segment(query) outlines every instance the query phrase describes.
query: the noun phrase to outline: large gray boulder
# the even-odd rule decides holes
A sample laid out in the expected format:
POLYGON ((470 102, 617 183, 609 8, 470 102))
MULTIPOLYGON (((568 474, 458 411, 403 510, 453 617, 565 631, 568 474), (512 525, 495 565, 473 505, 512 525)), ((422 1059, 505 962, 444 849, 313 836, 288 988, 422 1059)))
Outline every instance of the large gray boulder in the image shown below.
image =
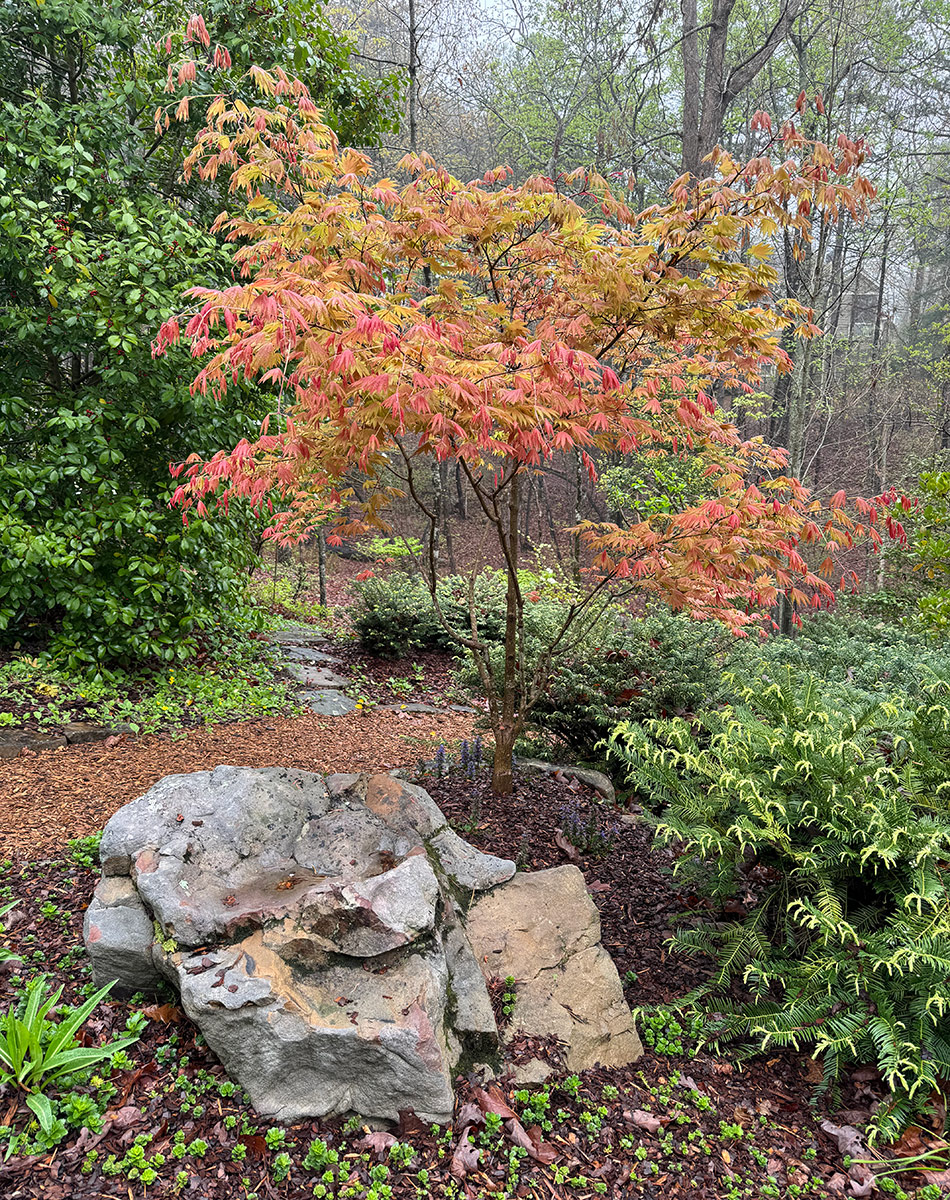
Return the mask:
POLYGON ((97 985, 114 980, 124 991, 151 990, 162 977, 177 988, 184 1010, 261 1113, 287 1121, 350 1111, 390 1120, 409 1107, 425 1120, 446 1121, 453 1108, 452 1076, 463 1054, 483 1062, 498 1056, 499 1038, 486 983, 495 974, 549 978, 556 959, 562 976, 554 1023, 539 998, 519 1000, 519 1027, 529 1027, 533 1016, 572 1046, 571 1067, 628 1060, 640 1051, 612 964, 600 945, 596 913, 580 916, 576 879, 557 876, 539 893, 530 892, 530 880, 558 872, 516 877, 514 863, 477 851, 452 831, 426 791, 388 775, 317 775, 295 770, 221 767, 213 771, 168 777, 110 818, 101 844, 102 877, 86 915, 84 934, 97 985), (488 938, 489 911, 479 905, 514 888, 501 910, 529 933, 498 953, 488 938), (572 917, 569 953, 558 959, 547 922, 566 896, 572 917), (588 971, 611 1015, 602 1022, 581 996, 588 971), (467 911, 475 900, 479 952, 471 948, 467 911), (572 1012, 594 1027, 586 1041, 572 1029, 572 1012), (537 970, 526 960, 533 929, 537 970))

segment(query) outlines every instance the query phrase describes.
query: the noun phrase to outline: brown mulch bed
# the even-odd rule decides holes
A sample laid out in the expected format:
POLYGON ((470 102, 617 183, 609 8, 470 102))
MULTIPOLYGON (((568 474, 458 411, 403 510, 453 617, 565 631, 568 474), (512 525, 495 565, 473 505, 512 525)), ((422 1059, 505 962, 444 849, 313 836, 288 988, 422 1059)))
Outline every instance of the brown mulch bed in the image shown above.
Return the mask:
POLYGON ((471 736, 473 717, 465 714, 437 715, 374 711, 340 717, 300 716, 200 727, 174 739, 170 734, 120 738, 111 745, 97 743, 38 753, 0 762, 0 844, 7 853, 34 853, 62 848, 68 839, 97 832, 117 808, 145 792, 164 775, 210 769, 220 764, 292 767, 319 772, 388 770, 426 756, 435 745, 471 736))

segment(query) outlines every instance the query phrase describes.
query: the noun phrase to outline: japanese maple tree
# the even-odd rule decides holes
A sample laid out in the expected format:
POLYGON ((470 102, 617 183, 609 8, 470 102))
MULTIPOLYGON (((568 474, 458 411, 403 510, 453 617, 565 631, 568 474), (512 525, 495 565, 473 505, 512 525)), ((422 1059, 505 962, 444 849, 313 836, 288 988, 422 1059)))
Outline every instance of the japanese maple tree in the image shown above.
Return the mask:
POLYGON ((766 620, 780 593, 798 607, 832 598, 830 552, 864 534, 879 542, 879 524, 900 537, 900 528, 879 504, 860 502, 858 517, 849 516, 840 492, 826 509, 784 471, 785 454, 758 441, 742 441, 713 397, 753 388, 765 371, 790 368, 778 338, 790 325, 805 338, 819 332, 798 303, 774 298, 769 238, 786 228, 807 234, 810 220, 862 214, 874 192, 859 172, 865 148, 843 137, 834 150, 806 141, 790 123, 775 135, 764 115, 754 121, 771 150, 788 157, 776 165, 765 153, 742 165, 720 154, 707 181, 677 180, 666 203, 636 213, 600 178, 580 172, 562 181, 536 177, 516 186, 501 169, 469 184, 457 180, 424 156, 403 159, 404 183, 375 178, 366 156, 339 147, 301 83, 256 69, 262 102, 254 108, 216 98, 186 166, 207 179, 227 171, 236 206, 215 223, 237 245, 233 286, 191 289, 195 310, 161 326, 156 354, 184 336, 202 365, 192 388, 222 397, 238 379, 253 379, 274 389, 277 413, 256 439, 178 465, 177 503, 187 510, 239 496, 274 510, 269 536, 290 541, 329 518, 340 535, 382 523, 395 478, 425 518, 429 532, 423 568, 436 606, 435 512, 420 482, 433 460, 457 462, 498 543, 507 578, 504 672, 500 687, 494 683, 489 648, 476 628, 444 627, 475 659, 487 696, 495 743, 494 790, 511 791, 513 745, 572 626, 610 594, 648 593, 697 618, 720 620, 741 633, 766 620), (654 448, 701 457, 708 498, 679 512, 655 514, 628 527, 585 524, 580 531, 589 548, 588 585, 571 606, 542 661, 529 668, 521 651, 525 598, 519 585, 519 509, 523 477, 564 455, 578 454, 593 477, 599 454, 641 452, 654 448), (805 542, 830 551, 816 570, 801 551, 805 542), (359 501, 346 481, 360 472, 359 501))

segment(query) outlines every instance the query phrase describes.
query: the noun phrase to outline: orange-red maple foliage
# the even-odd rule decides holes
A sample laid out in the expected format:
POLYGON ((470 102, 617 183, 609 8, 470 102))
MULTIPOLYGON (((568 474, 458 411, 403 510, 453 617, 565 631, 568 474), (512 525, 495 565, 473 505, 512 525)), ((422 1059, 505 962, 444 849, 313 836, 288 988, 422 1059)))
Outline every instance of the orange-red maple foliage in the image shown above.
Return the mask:
MULTIPOLYGON (((598 588, 608 579, 651 593, 695 617, 720 619, 738 631, 766 619, 780 592, 798 606, 831 598, 832 551, 860 537, 902 536, 883 496, 851 517, 840 493, 826 509, 784 471, 785 452, 738 436, 714 397, 755 388, 765 371, 790 369, 779 336, 791 326, 804 338, 819 332, 798 302, 775 298, 770 239, 789 228, 807 236, 811 221, 863 215, 874 191, 859 171, 866 149, 842 136, 834 150, 806 140, 788 123, 775 138, 761 113, 754 123, 784 160, 774 163, 765 153, 741 165, 720 152, 709 180, 679 179, 666 203, 636 213, 600 178, 581 171, 558 183, 539 177, 515 185, 503 169, 464 184, 423 156, 403 159, 404 183, 375 178, 366 156, 339 147, 300 82, 254 69, 263 100, 254 109, 216 97, 186 167, 211 180, 226 171, 237 209, 215 223, 237 245, 233 286, 195 289, 196 310, 161 327, 156 354, 184 336, 203 365, 192 386, 221 396, 240 377, 272 388, 277 413, 255 440, 180 464, 175 502, 185 507, 241 496, 259 507, 277 501, 269 535, 289 539, 330 518, 342 532, 381 521, 391 468, 433 522, 416 480, 421 455, 458 462, 497 533, 509 572, 509 619, 524 606, 516 578, 517 544, 505 515, 520 476, 566 454, 578 454, 593 477, 598 454, 661 450, 702 456, 710 499, 682 512, 656 515, 630 527, 584 524, 598 588), (357 518, 346 478, 358 470, 366 503, 357 518), (827 547, 823 564, 813 570, 802 543, 827 547)), ((493 724, 523 720, 532 698, 523 685, 518 696, 493 710, 493 724)))

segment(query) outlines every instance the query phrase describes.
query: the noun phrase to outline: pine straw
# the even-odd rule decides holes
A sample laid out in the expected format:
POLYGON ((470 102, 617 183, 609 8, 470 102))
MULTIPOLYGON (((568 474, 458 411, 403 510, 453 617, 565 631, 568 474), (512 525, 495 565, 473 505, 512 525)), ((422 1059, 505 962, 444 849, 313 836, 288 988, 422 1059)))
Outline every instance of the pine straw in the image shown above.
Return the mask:
POLYGON ((96 743, 40 753, 26 752, 16 759, 0 762, 0 855, 12 856, 62 848, 67 839, 97 832, 120 806, 142 794, 165 775, 215 768, 218 764, 291 767, 318 772, 379 771, 413 763, 434 746, 472 736, 472 715, 454 713, 443 715, 372 711, 331 718, 313 714, 201 727, 173 740, 169 734, 119 738, 114 744, 96 743))

